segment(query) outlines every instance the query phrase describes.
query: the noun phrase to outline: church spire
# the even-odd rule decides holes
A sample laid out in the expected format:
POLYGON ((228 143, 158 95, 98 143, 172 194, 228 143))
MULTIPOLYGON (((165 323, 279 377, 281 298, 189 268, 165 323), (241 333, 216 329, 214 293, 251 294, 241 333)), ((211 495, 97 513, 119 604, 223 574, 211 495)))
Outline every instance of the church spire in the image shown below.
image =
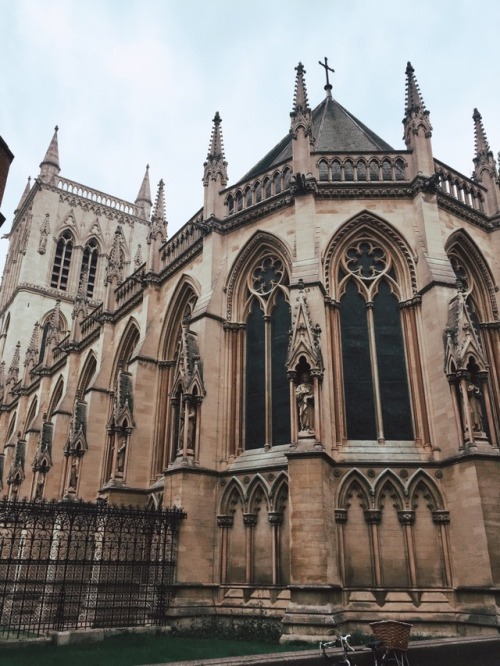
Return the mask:
POLYGON ((150 184, 149 171, 149 163, 146 167, 145 174, 138 194, 135 203, 142 211, 145 219, 148 220, 150 216, 152 204, 150 184))
POLYGON ((432 133, 432 128, 429 117, 429 112, 426 108, 414 73, 415 71, 409 61, 406 70, 406 88, 405 115, 403 120, 404 130, 404 139, 408 149, 413 151, 413 176, 419 175, 428 176, 434 174, 434 166, 431 141, 432 133))
POLYGON ((15 214, 21 209, 28 196, 31 189, 31 177, 28 177, 27 183, 24 190, 19 202, 19 203, 14 213, 15 214))
POLYGON ((204 164, 204 171, 203 182, 205 190, 204 205, 204 218, 207 219, 212 216, 221 218, 223 214, 223 204, 220 200, 219 194, 223 188, 227 185, 228 179, 227 167, 228 163, 225 159, 221 124, 222 120, 218 110, 213 119, 213 124, 209 148, 206 160, 204 164))
POLYGON ((40 165, 40 172, 39 176, 41 181, 47 184, 51 183, 51 182, 60 171, 58 143, 58 126, 56 126, 54 130, 54 134, 48 148, 44 158, 40 165))
POLYGON ((301 174, 306 175, 311 172, 310 165, 310 154, 311 146, 314 142, 312 134, 312 113, 308 101, 304 74, 305 70, 303 65, 300 61, 298 65, 295 69, 296 73, 294 94, 293 109, 290 114, 291 120, 290 132, 294 140, 292 143, 293 159, 293 169, 295 174, 301 174))
POLYGON ((153 212, 151 218, 150 228, 147 239, 149 247, 147 265, 147 270, 158 272, 160 264, 160 247, 167 239, 167 224, 165 210, 165 204, 164 181, 160 180, 154 206, 153 212))
POLYGON ((497 169, 495 160, 487 139, 482 120, 482 117, 476 107, 473 114, 475 141, 475 150, 473 178, 487 188, 486 203, 486 211, 489 215, 493 215, 500 210, 500 193, 497 175, 497 169))

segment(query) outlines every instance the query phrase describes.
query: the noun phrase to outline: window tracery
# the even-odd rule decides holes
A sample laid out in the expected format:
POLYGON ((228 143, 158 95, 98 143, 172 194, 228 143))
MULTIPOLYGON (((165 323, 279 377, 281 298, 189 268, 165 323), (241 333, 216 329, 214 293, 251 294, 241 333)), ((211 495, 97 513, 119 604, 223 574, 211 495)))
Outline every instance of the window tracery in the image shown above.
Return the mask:
POLYGON ((380 242, 366 235, 348 244, 341 255, 338 270, 338 291, 340 298, 340 316, 346 425, 348 439, 359 440, 410 440, 414 438, 403 334, 398 304, 401 297, 393 257, 380 242))
POLYGON ((290 420, 290 391, 286 371, 286 366, 288 343, 288 332, 290 328, 290 315, 288 302, 287 275, 283 261, 274 253, 268 252, 260 257, 249 272, 246 283, 247 299, 245 377, 245 447, 248 449, 288 443, 291 437, 290 420))
POLYGON ((71 259, 73 248, 73 237, 70 231, 66 229, 60 237, 57 243, 52 272, 51 277, 51 287, 64 291, 66 291, 67 287, 70 269, 71 259))

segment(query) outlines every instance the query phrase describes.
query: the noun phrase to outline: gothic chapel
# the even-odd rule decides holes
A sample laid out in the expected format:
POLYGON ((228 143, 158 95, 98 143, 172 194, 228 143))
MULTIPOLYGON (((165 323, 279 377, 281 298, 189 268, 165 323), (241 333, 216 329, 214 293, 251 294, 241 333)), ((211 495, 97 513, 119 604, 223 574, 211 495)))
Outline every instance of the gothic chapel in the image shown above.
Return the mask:
POLYGON ((240 181, 229 186, 220 115, 216 113, 203 173, 204 204, 175 235, 168 236, 163 181, 152 201, 148 170, 133 204, 61 176, 57 128, 33 185, 27 185, 13 219, 0 299, 0 489, 11 498, 102 501, 150 506, 181 506, 188 514, 179 531, 175 594, 168 613, 172 623, 186 624, 212 612, 220 618, 268 617, 280 621, 284 640, 307 635, 326 636, 333 626, 356 628, 378 619, 407 619, 422 633, 497 633, 500 623, 500 329, 498 286, 500 279, 500 190, 496 163, 479 112, 474 110, 475 151, 471 178, 462 174, 433 156, 431 121, 411 65, 407 64, 403 148, 394 149, 335 100, 328 80, 322 101, 310 108, 303 65, 298 63, 289 128, 284 114, 283 137, 240 181))

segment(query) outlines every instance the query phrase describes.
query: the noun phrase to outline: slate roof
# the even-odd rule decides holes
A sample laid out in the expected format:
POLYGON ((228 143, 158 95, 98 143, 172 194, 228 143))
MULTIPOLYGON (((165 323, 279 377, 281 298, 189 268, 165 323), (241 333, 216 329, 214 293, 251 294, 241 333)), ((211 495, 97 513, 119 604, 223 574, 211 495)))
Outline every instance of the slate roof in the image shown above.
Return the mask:
MULTIPOLYGON (((333 98, 328 96, 312 111, 314 144, 313 152, 350 152, 391 151, 393 148, 356 118, 333 98)), ((246 180, 270 169, 277 164, 292 157, 292 135, 288 134, 240 180, 246 180)))

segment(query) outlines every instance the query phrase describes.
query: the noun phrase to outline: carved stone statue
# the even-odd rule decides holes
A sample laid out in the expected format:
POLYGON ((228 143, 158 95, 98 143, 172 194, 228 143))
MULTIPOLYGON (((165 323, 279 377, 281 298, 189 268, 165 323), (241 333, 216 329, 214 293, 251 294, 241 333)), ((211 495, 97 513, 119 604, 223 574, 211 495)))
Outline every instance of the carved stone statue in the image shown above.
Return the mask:
POLYGON ((116 471, 123 474, 125 465, 126 452, 127 446, 127 439, 126 435, 120 438, 120 445, 118 449, 117 454, 116 471))
POLYGON ((478 386, 471 381, 467 379, 466 388, 467 398, 463 400, 464 406, 467 401, 472 431, 475 433, 481 433, 484 431, 483 424, 483 417, 481 399, 481 392, 478 386))
POLYGON ((301 375, 301 382, 296 388, 295 393, 298 411, 299 431, 311 432, 314 428, 314 390, 308 372, 301 375))
POLYGON ((68 486, 68 490, 76 492, 77 488, 78 481, 79 475, 79 470, 80 460, 78 456, 74 456, 72 459, 69 482, 68 486))

